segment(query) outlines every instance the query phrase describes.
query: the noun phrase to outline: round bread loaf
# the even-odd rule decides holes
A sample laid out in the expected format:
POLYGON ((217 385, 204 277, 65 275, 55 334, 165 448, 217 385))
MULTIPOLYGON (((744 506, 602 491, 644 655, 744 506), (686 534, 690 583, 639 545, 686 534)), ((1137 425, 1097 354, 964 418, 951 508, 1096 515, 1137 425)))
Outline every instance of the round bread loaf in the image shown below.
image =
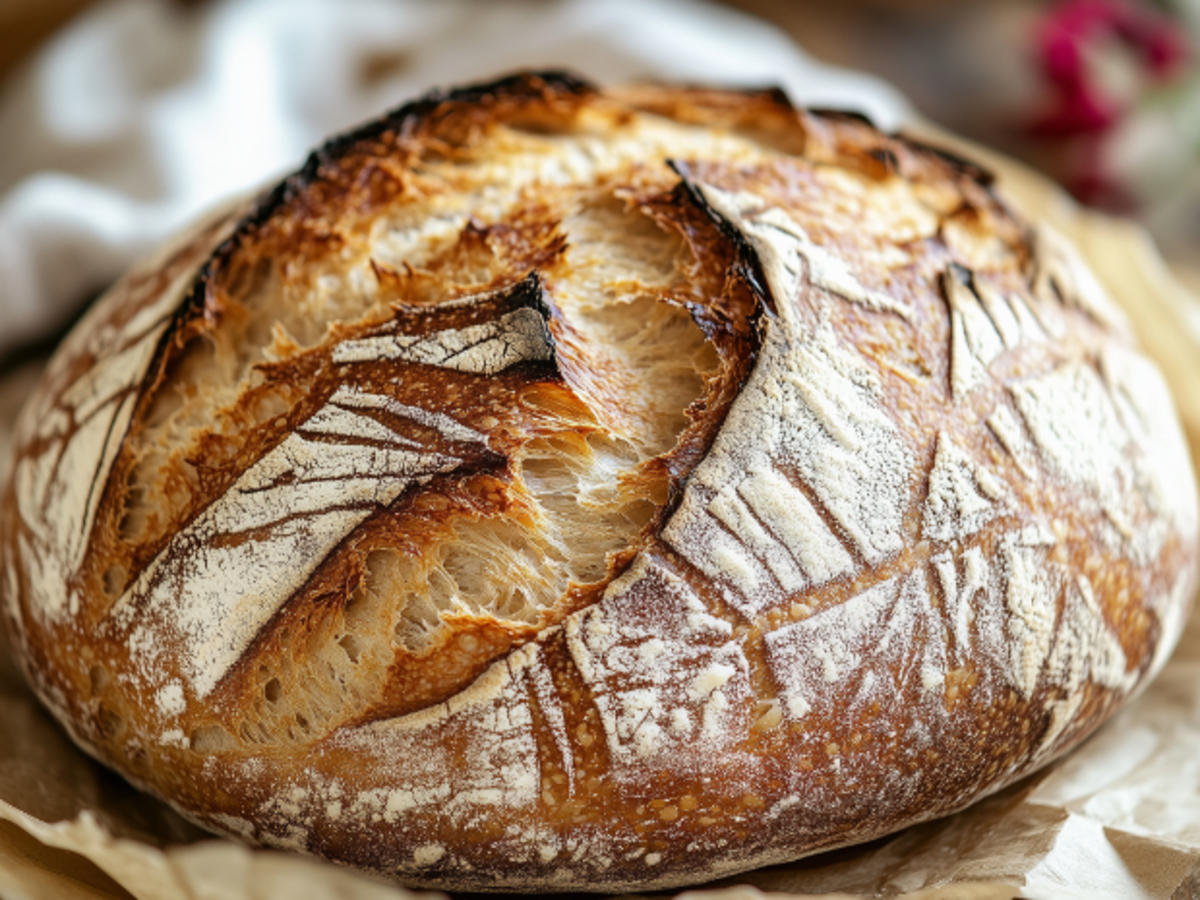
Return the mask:
POLYGON ((566 75, 542 73, 432 96, 329 143, 267 196, 233 207, 115 285, 63 343, 23 415, 2 508, 3 608, 30 683, 81 747, 207 828, 444 888, 615 890, 683 885, 866 839, 958 809, 1047 763, 1084 739, 1161 666, 1177 639, 1196 584, 1197 510, 1191 465, 1164 384, 1100 286, 1067 245, 1010 212, 979 167, 842 113, 795 110, 780 93, 648 88, 601 91, 566 75))

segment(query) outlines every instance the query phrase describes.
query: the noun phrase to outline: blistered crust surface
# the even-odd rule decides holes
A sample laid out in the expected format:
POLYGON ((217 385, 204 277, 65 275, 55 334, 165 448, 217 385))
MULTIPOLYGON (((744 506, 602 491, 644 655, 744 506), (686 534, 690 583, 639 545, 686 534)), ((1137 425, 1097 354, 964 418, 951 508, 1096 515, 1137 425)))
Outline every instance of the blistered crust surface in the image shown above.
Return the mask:
POLYGON ((65 344, 24 416, 4 511, 5 606, 35 688, 81 744, 208 827, 445 887, 622 889, 685 884, 871 837, 956 809, 1046 763, 1084 738, 1166 661, 1195 585, 1197 515, 1192 471, 1162 378, 1132 344, 1120 314, 1068 245, 1014 217, 972 164, 875 130, 855 117, 792 110, 780 96, 650 88, 603 93, 563 76, 527 76, 418 103, 329 145, 246 216, 230 215, 113 290, 65 344))

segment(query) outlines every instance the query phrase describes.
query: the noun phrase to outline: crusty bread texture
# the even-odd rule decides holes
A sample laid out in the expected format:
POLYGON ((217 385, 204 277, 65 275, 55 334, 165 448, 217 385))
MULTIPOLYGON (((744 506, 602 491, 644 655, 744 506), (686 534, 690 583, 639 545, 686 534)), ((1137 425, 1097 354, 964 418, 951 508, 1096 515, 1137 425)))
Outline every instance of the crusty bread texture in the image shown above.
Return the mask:
POLYGON ((1197 509, 1192 469, 1164 383, 1097 282, 1064 241, 1013 214, 979 166, 840 113, 794 109, 780 93, 645 87, 604 90, 548 72, 431 96, 327 144, 267 196, 233 205, 115 285, 63 343, 22 416, 2 508, 3 608, 30 683, 80 746, 207 828, 448 889, 623 889, 689 884, 865 839, 960 808, 1045 764, 1081 741, 1154 674, 1174 646, 1196 585, 1197 509))

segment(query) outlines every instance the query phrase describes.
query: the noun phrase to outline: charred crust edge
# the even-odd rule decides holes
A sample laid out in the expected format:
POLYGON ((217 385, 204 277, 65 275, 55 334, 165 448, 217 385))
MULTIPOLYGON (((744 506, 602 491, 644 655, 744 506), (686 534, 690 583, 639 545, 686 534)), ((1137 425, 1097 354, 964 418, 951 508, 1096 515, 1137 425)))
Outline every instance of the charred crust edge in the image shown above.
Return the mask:
POLYGON ((989 191, 995 186, 997 178, 994 172, 982 165, 946 148, 911 136, 902 131, 892 133, 892 137, 918 152, 930 154, 938 158, 956 172, 970 179, 989 191))
POLYGON ((974 275, 972 271, 958 262, 951 262, 947 268, 948 273, 960 283, 974 291, 974 275))
MULTIPOLYGON (((435 319, 439 315, 451 310, 464 311, 474 320, 470 324, 494 321, 506 314, 525 309, 531 310, 537 314, 541 339, 550 355, 515 362, 494 373, 516 370, 524 371, 534 380, 563 382, 557 346, 550 324, 552 318, 561 318, 561 313, 548 296, 541 273, 534 268, 523 279, 499 288, 429 306, 396 306, 397 312, 423 319, 435 319)), ((397 329, 389 326, 382 330, 375 329, 373 333, 409 333, 402 327, 397 329)))
POLYGON ((857 123, 878 131, 879 129, 875 122, 864 111, 851 109, 826 107, 808 107, 807 112, 816 117, 834 121, 841 121, 857 123))
POLYGON ((867 149, 867 155, 879 162, 884 169, 889 174, 899 174, 900 170, 900 164, 896 152, 890 148, 882 146, 867 149))
POLYGON ((177 339, 179 322, 206 315, 208 289, 220 266, 238 250, 251 233, 264 224, 285 204, 321 178, 322 169, 337 161, 356 145, 389 132, 401 134, 411 133, 418 124, 446 106, 519 99, 582 97, 597 93, 599 89, 584 78, 566 70, 520 70, 487 82, 447 88, 437 88, 370 121, 330 138, 309 154, 302 166, 272 187, 264 190, 251 202, 251 211, 241 218, 228 236, 216 246, 198 268, 190 286, 173 314, 153 353, 143 385, 154 387, 162 378, 170 344, 177 339))
MULTIPOLYGON (((947 165, 955 172, 968 178, 989 191, 995 186, 997 179, 996 174, 985 166, 943 146, 915 137, 901 129, 884 133, 869 116, 857 110, 817 107, 808 107, 806 111, 813 116, 831 121, 848 122, 866 126, 907 147, 914 152, 932 155, 947 165)), ((891 173, 898 170, 896 153, 889 148, 880 146, 871 149, 866 152, 885 166, 891 173)))
POLYGON ((742 88, 741 92, 750 97, 761 97, 769 100, 776 105, 789 112, 797 112, 797 107, 788 93, 781 85, 771 84, 755 88, 742 88))
MULTIPOLYGON (((301 168, 258 196, 252 209, 202 263, 187 294, 173 318, 177 322, 204 310, 208 287, 219 266, 227 260, 255 229, 266 223, 278 209, 321 178, 322 170, 340 159, 354 146, 389 132, 408 134, 443 107, 509 100, 584 97, 598 93, 600 89, 585 78, 564 69, 521 70, 487 82, 433 90, 366 123, 331 138, 309 154, 301 168)), ((743 237, 716 216, 690 184, 682 163, 667 159, 667 163, 681 178, 691 198, 738 244, 739 256, 746 260, 744 275, 773 314, 773 299, 765 289, 757 261, 743 237)), ((992 171, 952 151, 896 131, 887 136, 917 152, 931 154, 990 192, 997 179, 992 171)), ((860 110, 821 107, 806 107, 809 114, 832 121, 852 122, 879 131, 873 120, 860 110)), ((777 85, 724 90, 749 98, 763 97, 789 111, 799 110, 785 90, 777 85)), ((897 167, 896 153, 884 146, 868 151, 891 172, 897 167)), ((175 335, 174 324, 164 334, 149 371, 157 374, 164 351, 175 335)))
POLYGON ((783 86, 772 83, 755 85, 751 84, 737 87, 715 86, 711 83, 684 81, 645 81, 638 84, 643 87, 650 86, 660 87, 676 93, 681 92, 700 95, 717 93, 744 98, 748 100, 757 100, 764 99, 788 112, 797 112, 798 108, 783 86))
POLYGON ((775 301, 765 286, 766 282, 758 257, 747 238, 732 224, 726 220, 709 205, 698 186, 699 179, 695 178, 687 164, 680 160, 672 158, 665 161, 667 166, 679 176, 682 195, 704 213, 735 246, 737 260, 735 264, 738 274, 743 277, 759 301, 757 310, 764 310, 770 315, 776 315, 775 301))
POLYGON ((557 310, 547 296, 541 272, 534 268, 521 279, 502 286, 427 305, 413 305, 405 303, 393 303, 391 307, 396 315, 392 321, 371 329, 368 333, 391 333, 395 332, 420 334, 424 331, 419 327, 414 331, 396 327, 400 315, 415 319, 433 319, 452 311, 464 314, 470 324, 491 320, 496 315, 527 308, 536 311, 546 323, 556 314, 557 310))
POLYGON ((302 166, 256 199, 253 210, 240 221, 228 238, 216 247, 198 271, 186 298, 179 308, 179 316, 203 308, 207 287, 218 266, 237 250, 252 231, 266 223, 277 210, 307 187, 320 179, 322 170, 341 158, 354 146, 389 132, 410 134, 417 124, 448 105, 461 105, 515 99, 535 99, 551 97, 583 97, 597 92, 598 88, 580 77, 562 70, 542 71, 519 71, 486 83, 435 89, 362 125, 330 138, 309 154, 302 166))
MULTIPOLYGON (((531 100, 550 97, 580 97, 596 93, 598 88, 580 77, 562 70, 520 71, 488 82, 445 89, 437 88, 366 123, 328 139, 310 154, 299 170, 284 179, 259 202, 257 209, 245 218, 227 243, 233 243, 243 231, 262 224, 280 206, 305 187, 319 179, 323 167, 336 161, 356 145, 389 132, 410 133, 415 125, 447 105, 460 105, 518 99, 531 100)), ((212 256, 217 258, 225 248, 223 244, 212 256)))

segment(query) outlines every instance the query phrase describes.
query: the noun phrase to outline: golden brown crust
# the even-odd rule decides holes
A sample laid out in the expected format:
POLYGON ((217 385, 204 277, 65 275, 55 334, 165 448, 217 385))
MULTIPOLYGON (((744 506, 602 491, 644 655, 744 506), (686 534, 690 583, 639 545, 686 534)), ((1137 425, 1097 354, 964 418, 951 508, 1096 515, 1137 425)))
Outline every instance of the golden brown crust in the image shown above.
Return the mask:
POLYGON ((228 216, 169 257, 116 286, 65 344, 22 420, 3 512, 4 607, 33 686, 81 745, 207 827, 448 888, 643 888, 688 883, 872 837, 958 808, 1046 763, 1083 739, 1163 663, 1196 582, 1196 512, 1190 467, 1161 379, 1133 347, 1120 317, 1069 250, 1018 219, 977 165, 837 113, 794 110, 781 94, 650 87, 600 91, 566 75, 526 75, 417 102, 328 144, 246 215, 228 216))

